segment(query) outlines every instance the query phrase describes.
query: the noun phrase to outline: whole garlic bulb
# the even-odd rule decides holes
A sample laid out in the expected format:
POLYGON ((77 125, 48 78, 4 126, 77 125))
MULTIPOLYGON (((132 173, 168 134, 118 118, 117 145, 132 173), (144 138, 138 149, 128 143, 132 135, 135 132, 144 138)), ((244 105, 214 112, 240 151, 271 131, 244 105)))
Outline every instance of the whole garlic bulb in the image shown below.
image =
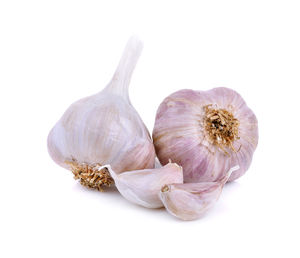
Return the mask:
POLYGON ((48 151, 53 160, 62 167, 72 170, 76 179, 80 179, 82 184, 91 187, 101 189, 101 185, 110 185, 113 181, 109 174, 108 170, 101 168, 104 165, 109 164, 116 173, 133 170, 149 168, 153 168, 155 159, 155 150, 149 132, 137 112, 131 104, 128 95, 128 88, 132 73, 142 50, 142 44, 137 38, 131 37, 126 46, 122 57, 110 83, 99 93, 79 100, 70 106, 50 132, 48 138, 48 151))
POLYGON ((184 182, 207 182, 216 181, 223 177, 225 172, 235 165, 239 165, 239 169, 231 174, 229 181, 234 180, 243 175, 249 167, 258 142, 258 129, 256 116, 247 106, 245 102, 239 94, 233 90, 221 87, 206 91, 181 90, 172 94, 163 100, 157 111, 153 135, 153 139, 157 155, 160 161, 163 165, 168 163, 169 159, 183 167, 184 177, 184 182))

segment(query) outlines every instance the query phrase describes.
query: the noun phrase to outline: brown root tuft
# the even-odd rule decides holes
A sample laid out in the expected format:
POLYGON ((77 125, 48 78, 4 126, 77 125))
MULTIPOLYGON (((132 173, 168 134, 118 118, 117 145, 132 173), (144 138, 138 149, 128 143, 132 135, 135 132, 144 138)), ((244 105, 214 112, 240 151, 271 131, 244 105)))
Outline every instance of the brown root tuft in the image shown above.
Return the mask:
POLYGON ((235 118, 232 113, 225 109, 216 109, 212 107, 212 104, 204 106, 205 115, 204 118, 204 128, 208 136, 209 141, 213 144, 219 147, 225 154, 231 156, 225 148, 230 148, 233 152, 237 152, 241 149, 241 145, 238 151, 233 147, 233 142, 241 138, 238 136, 239 126, 240 124, 238 119, 235 118))
POLYGON ((107 168, 101 168, 101 164, 97 163, 98 164, 89 165, 85 163, 79 163, 75 160, 70 161, 66 161, 66 165, 67 163, 69 165, 71 170, 74 175, 75 180, 79 179, 80 180, 80 184, 89 188, 96 189, 100 191, 103 191, 103 187, 108 187, 115 183, 114 182, 114 181, 110 175, 110 174, 107 168))

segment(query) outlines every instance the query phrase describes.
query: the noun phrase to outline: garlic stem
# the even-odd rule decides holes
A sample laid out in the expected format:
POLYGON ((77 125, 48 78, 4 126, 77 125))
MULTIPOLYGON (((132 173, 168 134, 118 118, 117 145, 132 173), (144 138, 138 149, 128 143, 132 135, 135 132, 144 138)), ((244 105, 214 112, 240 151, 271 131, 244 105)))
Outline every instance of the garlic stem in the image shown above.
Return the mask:
POLYGON ((128 92, 128 89, 132 74, 140 55, 143 48, 143 44, 136 36, 132 36, 128 41, 122 55, 117 68, 110 82, 104 90, 117 95, 120 95, 130 103, 128 92))

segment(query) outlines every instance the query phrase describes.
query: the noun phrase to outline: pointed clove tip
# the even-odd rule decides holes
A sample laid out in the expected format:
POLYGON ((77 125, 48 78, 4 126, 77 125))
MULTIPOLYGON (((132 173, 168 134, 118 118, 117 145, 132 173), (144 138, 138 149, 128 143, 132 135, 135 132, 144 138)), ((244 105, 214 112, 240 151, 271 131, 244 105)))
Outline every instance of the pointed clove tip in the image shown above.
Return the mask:
POLYGON ((220 181, 220 184, 221 182, 224 186, 225 184, 229 179, 231 175, 234 171, 236 171, 241 167, 238 165, 235 166, 230 168, 228 171, 223 177, 220 181))
POLYGON ((181 169, 182 171, 182 166, 181 166, 176 163, 171 161, 173 160, 169 159, 169 163, 166 165, 173 165, 181 169))
POLYGON ((229 169, 231 170, 228 171, 228 172, 229 177, 232 173, 232 172, 237 171, 240 167, 241 166, 237 165, 235 166, 229 169))
POLYGON ((98 171, 103 170, 101 169, 106 168, 108 171, 111 177, 115 180, 115 178, 117 175, 115 171, 113 170, 109 164, 105 164, 107 165, 100 166, 98 169, 98 171))

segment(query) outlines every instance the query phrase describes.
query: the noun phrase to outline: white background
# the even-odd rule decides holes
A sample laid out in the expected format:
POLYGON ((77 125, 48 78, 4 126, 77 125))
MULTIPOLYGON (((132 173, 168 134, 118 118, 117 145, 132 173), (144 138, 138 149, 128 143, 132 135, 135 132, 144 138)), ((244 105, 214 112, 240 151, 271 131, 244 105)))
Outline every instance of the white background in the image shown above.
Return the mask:
POLYGON ((299 101, 300 73, 300 1, 253 0, 219 1, 68 1, 64 0, 40 1, 29 1, 0 0, 0 119, 1 172, 0 181, 0 257, 276 257, 299 257, 300 203, 299 139, 300 117, 299 101), (151 132, 152 131, 156 109, 166 96, 182 88, 205 90, 220 86, 230 87, 239 92, 257 115, 260 135, 259 144, 251 167, 245 175, 233 183, 226 185, 218 203, 205 217, 197 221, 185 222, 173 218, 164 209, 154 210, 139 207, 128 202, 115 191, 101 193, 84 189, 72 178, 72 174, 56 165, 47 154, 46 140, 48 132, 69 105, 78 99, 100 91, 110 80, 127 40, 134 32, 144 41, 144 50, 134 73, 130 88, 130 98, 151 132))

